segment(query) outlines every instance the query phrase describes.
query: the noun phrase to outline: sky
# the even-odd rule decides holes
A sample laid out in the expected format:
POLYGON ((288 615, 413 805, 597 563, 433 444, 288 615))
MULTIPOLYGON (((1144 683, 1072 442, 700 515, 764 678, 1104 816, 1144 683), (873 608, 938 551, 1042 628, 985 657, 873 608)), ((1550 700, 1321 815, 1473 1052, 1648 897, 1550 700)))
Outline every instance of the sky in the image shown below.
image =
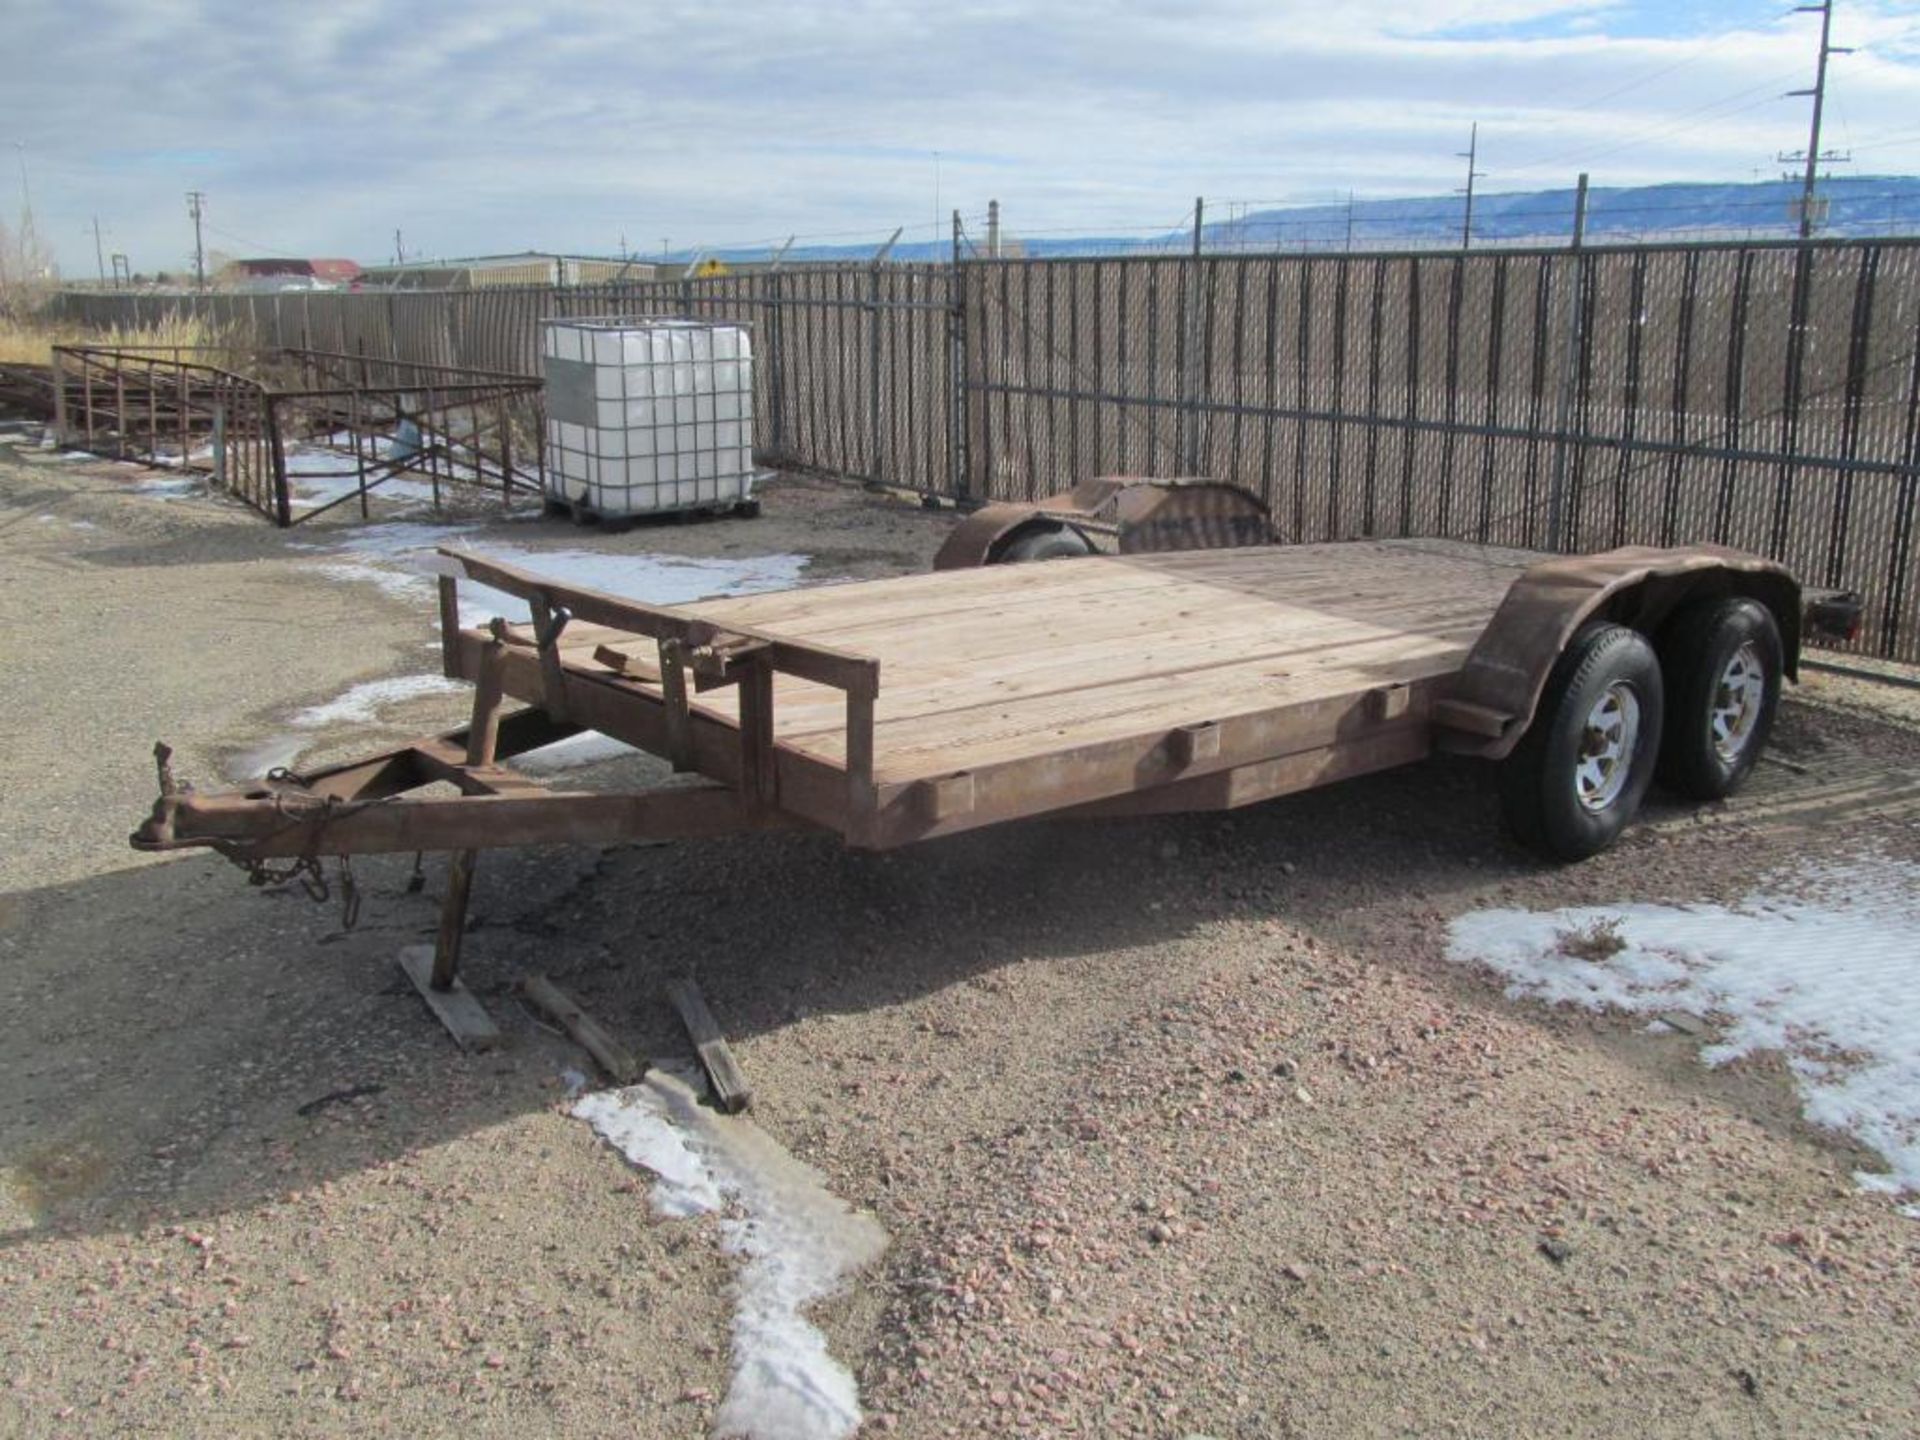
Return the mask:
MULTIPOLYGON (((1600 185, 1774 177, 1777 153, 1805 146, 1809 101, 1782 94, 1811 84, 1819 16, 1734 0, 1019 0, 858 0, 830 6, 799 0, 628 0, 615 4, 323 0, 310 4, 119 0, 12 0, 0 22, 11 64, 0 98, 0 134, 24 174, 35 230, 70 277, 95 274, 93 222, 140 273, 190 267, 193 231, 184 194, 204 191, 207 246, 230 255, 342 255, 370 262, 393 258, 397 228, 408 259, 538 249, 599 254, 802 241, 878 243, 900 225, 910 241, 944 233, 956 207, 977 233, 989 198, 1000 199, 1009 233, 1152 233, 1174 228, 1202 194, 1210 215, 1335 199, 1444 194, 1463 182, 1469 127, 1477 122, 1484 191, 1565 187, 1583 169, 1600 185)), ((1855 50, 1832 61, 1826 146, 1853 150, 1850 173, 1920 173, 1920 0, 1840 0, 1833 42, 1855 50)), ((0 221, 16 225, 23 197, 0 187, 0 221)))

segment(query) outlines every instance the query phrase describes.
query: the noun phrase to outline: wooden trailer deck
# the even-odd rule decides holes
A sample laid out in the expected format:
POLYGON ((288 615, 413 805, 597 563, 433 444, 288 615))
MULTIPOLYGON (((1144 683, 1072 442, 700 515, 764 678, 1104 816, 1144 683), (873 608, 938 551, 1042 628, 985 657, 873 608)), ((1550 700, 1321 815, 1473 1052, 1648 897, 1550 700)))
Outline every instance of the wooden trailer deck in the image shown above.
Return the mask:
MULTIPOLYGON (((1429 541, 1385 541, 1102 557, 1040 565, 983 567, 650 609, 649 617, 874 667, 870 741, 844 687, 776 668, 770 675, 771 782, 761 793, 774 806, 876 848, 991 822, 1106 803, 1138 810, 1233 805, 1420 758, 1429 750, 1434 684, 1455 673, 1533 554, 1429 541), (871 811, 852 793, 870 762, 871 811)), ((583 597, 472 556, 456 556, 468 574, 576 613, 542 664, 538 624, 463 629, 448 654, 448 673, 480 681, 489 652, 496 652, 505 694, 657 753, 671 754, 672 640, 636 634, 630 620, 594 625, 583 597)), ((689 689, 681 767, 739 784, 743 708, 756 705, 748 685, 734 692, 689 689)))

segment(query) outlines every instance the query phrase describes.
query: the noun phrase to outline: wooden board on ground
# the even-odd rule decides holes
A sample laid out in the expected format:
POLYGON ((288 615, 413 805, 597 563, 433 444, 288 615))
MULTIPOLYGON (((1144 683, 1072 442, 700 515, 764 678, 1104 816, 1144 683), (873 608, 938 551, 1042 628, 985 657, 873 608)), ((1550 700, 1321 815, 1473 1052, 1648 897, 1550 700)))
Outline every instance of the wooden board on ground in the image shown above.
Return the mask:
POLYGON ((568 994, 543 975, 532 975, 523 982, 522 989, 528 999, 563 1027, 594 1059, 611 1078, 621 1085, 635 1084, 645 1072, 646 1065, 621 1044, 568 994))
POLYGON ((720 1108, 729 1113, 739 1113, 751 1105, 752 1092, 704 998, 691 976, 668 981, 667 994, 682 1019, 710 1081, 720 1108))
POLYGON ((432 982, 435 949, 427 944, 404 947, 398 957, 399 966, 412 982, 438 1018, 462 1049, 472 1052, 483 1052, 496 1048, 502 1041, 501 1033, 484 1007, 457 977, 448 990, 435 989, 432 982))

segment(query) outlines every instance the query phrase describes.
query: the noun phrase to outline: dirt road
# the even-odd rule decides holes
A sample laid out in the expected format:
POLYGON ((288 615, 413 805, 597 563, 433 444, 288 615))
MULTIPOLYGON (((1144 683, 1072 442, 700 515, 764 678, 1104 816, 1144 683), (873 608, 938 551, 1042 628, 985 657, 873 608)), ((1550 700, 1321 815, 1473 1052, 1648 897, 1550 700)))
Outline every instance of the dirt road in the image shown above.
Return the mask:
MULTIPOLYGON (((1444 762, 1226 816, 995 830, 875 858, 806 837, 486 856, 466 970, 513 1043, 486 1058, 456 1053, 393 966, 395 950, 432 933, 440 872, 409 895, 405 860, 360 864, 361 923, 343 932, 338 904, 254 889, 218 858, 140 859, 123 839, 152 796, 151 742, 174 742, 184 773, 223 784, 263 734, 308 760, 458 722, 462 698, 410 681, 433 668, 431 608, 390 559, 431 535, 348 525, 287 537, 212 498, 143 492, 133 468, 0 453, 0 623, 7 633, 1 788, 0 1433, 704 1436, 727 1385, 732 1271, 712 1221, 653 1218, 639 1177, 566 1113, 561 1073, 586 1061, 514 998, 517 977, 544 969, 645 1054, 683 1051, 661 982, 694 969, 756 1086, 758 1123, 891 1234, 886 1256, 817 1318, 859 1381, 870 1432, 915 1436, 1904 1435, 1919 1432, 1920 1225, 1852 1181, 1874 1158, 1805 1123, 1781 1065, 1701 1066, 1689 1035, 1507 1001, 1491 978, 1442 958, 1448 920, 1479 906, 1737 898, 1814 846, 1920 858, 1913 816, 1872 802, 1920 759, 1920 738, 1830 682, 1783 714, 1780 754, 1750 795, 1712 816, 1664 809, 1616 851, 1577 868, 1542 870, 1506 844, 1482 770, 1444 762)), ((466 517, 468 544, 725 561, 803 554, 802 581, 923 569, 948 520, 817 481, 770 490, 763 520, 600 534, 553 522, 466 517)), ((614 759, 580 774, 606 781, 649 762, 614 759)))

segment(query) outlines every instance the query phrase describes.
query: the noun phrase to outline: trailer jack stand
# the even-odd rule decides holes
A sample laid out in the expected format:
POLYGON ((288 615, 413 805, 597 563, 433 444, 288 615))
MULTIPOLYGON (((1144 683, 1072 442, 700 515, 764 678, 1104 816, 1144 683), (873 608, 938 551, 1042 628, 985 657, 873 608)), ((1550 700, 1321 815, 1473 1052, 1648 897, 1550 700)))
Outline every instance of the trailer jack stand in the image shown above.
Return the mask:
POLYGON ((435 945, 406 946, 399 955, 399 965, 439 1020, 464 1051, 483 1052, 498 1047, 503 1037, 484 1007, 457 975, 477 851, 463 849, 450 854, 447 891, 443 901, 435 945))

